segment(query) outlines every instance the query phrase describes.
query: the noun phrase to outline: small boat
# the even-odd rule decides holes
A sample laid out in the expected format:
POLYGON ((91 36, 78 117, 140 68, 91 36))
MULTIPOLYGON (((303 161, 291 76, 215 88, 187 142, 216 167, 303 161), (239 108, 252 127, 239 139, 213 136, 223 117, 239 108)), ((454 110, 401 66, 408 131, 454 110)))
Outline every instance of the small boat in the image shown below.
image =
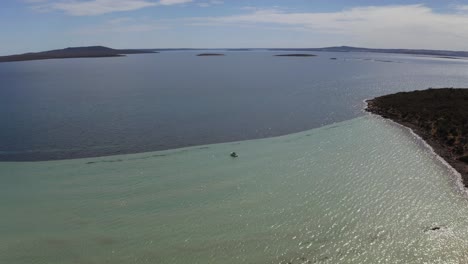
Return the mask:
POLYGON ((237 153, 236 152, 232 152, 231 151, 230 156, 234 158, 238 157, 237 153))

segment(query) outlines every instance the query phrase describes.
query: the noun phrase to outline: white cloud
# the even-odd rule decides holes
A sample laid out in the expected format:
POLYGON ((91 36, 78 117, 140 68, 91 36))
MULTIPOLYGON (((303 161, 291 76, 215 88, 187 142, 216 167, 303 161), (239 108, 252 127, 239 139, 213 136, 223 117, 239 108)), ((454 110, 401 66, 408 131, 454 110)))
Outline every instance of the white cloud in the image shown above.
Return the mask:
POLYGON ((391 47, 436 48, 449 46, 467 49, 468 35, 468 14, 458 13, 438 13, 424 5, 395 5, 393 6, 376 6, 358 7, 336 12, 319 13, 307 12, 286 12, 275 9, 269 9, 250 11, 245 14, 215 17, 194 18, 190 20, 193 25, 217 25, 232 25, 236 26, 245 25, 278 25, 283 29, 287 28, 302 29, 305 33, 335 35, 354 42, 369 46, 382 47, 391 47))
POLYGON ((129 11, 136 10, 148 7, 177 5, 192 2, 192 0, 162 0, 158 1, 142 0, 87 0, 83 1, 77 0, 67 0, 69 1, 61 0, 25 0, 29 3, 33 4, 32 8, 38 11, 44 12, 47 11, 61 11, 74 16, 90 16, 116 12, 129 11))
POLYGON ((130 33, 147 32, 155 31, 163 29, 167 29, 167 25, 162 24, 158 21, 151 20, 145 19, 139 19, 128 17, 123 17, 119 18, 111 19, 99 25, 95 25, 91 27, 84 27, 73 31, 72 33, 80 35, 94 35, 130 33))
POLYGON ((468 5, 458 5, 454 7, 456 10, 461 11, 468 11, 468 5))
POLYGON ((159 4, 162 5, 170 5, 183 4, 188 3, 193 1, 191 0, 160 0, 159 4))
POLYGON ((88 15, 97 15, 107 13, 122 11, 128 11, 135 10, 151 6, 155 6, 156 3, 143 0, 95 0, 91 1, 72 1, 51 3, 50 6, 53 9, 63 11, 71 15, 79 16, 88 15))
POLYGON ((24 2, 29 3, 41 3, 49 1, 47 0, 23 0, 24 2))
POLYGON ((198 6, 203 7, 211 7, 209 6, 224 4, 224 1, 218 0, 211 0, 209 1, 198 3, 198 6))
MULTIPOLYGON (((234 9, 235 15, 202 17, 189 17, 163 20, 151 18, 147 20, 131 16, 107 21, 102 24, 87 28, 81 28, 74 31, 80 35, 119 35, 119 32, 150 32, 155 34, 140 34, 140 37, 155 36, 155 43, 163 38, 169 43, 172 39, 174 44, 183 43, 196 43, 201 47, 210 47, 214 45, 235 47, 241 45, 245 47, 314 47, 338 45, 346 45, 389 48, 415 48, 468 50, 468 6, 450 6, 451 13, 436 11, 423 4, 415 5, 369 6, 358 7, 332 12, 300 12, 288 9, 247 7, 234 9), (190 35, 194 26, 198 26, 195 34, 190 35), (214 25, 217 30, 211 30, 214 25)), ((23 1, 34 1, 47 10, 58 10, 73 15, 94 15, 120 11, 134 10, 147 7, 175 5, 183 5, 191 2, 195 5, 208 6, 223 3, 217 0, 57 0, 28 0, 23 1)))

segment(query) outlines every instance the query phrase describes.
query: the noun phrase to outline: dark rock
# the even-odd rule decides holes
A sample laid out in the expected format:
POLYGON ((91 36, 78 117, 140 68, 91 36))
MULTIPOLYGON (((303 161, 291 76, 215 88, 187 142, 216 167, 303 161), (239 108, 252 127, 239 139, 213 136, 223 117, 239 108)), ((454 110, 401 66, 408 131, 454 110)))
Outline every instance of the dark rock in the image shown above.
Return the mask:
POLYGON ((437 231, 443 229, 443 226, 439 226, 435 225, 437 226, 428 227, 424 229, 424 232, 437 231))
POLYGON ((465 163, 468 163, 468 155, 467 155, 460 157, 459 160, 465 163))

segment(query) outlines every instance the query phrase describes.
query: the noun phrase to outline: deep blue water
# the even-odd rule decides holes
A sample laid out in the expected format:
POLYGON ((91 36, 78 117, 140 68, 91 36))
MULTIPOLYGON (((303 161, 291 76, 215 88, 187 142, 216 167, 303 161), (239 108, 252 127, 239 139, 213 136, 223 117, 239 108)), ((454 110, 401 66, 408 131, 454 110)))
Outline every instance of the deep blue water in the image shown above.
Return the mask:
POLYGON ((363 99, 389 93, 434 87, 468 87, 468 60, 459 60, 401 55, 358 53, 333 53, 317 52, 318 57, 273 57, 279 52, 227 52, 225 57, 197 57, 195 52, 168 52, 112 58, 50 60, 7 63, 0 63, 0 160, 43 160, 88 157, 168 149, 188 146, 275 136, 301 131, 352 118, 362 115, 363 99))

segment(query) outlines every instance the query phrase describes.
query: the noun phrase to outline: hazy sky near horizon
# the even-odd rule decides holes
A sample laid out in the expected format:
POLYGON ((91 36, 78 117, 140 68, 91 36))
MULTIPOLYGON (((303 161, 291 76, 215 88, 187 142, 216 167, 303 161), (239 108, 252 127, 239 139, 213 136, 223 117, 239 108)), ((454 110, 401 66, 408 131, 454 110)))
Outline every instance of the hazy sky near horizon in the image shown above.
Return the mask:
POLYGON ((317 47, 343 45, 382 48, 414 48, 468 50, 468 1, 358 0, 353 1, 347 0, 214 0, 1 0, 0 5, 0 22, 2 33, 0 37, 0 55, 78 46, 101 45, 117 48, 200 48, 317 47))

